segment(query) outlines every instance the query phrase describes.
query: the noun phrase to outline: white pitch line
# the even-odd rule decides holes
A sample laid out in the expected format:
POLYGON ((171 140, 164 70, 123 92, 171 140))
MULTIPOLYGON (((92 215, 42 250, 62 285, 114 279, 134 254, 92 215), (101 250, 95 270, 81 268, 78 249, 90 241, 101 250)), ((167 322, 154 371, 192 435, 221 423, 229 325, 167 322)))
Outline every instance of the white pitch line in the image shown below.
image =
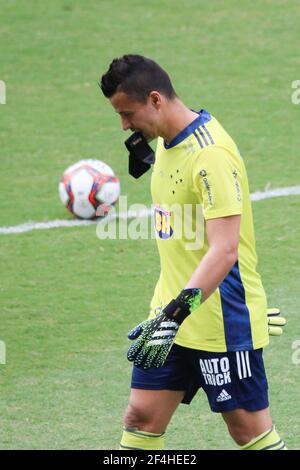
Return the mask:
MULTIPOLYGON (((77 219, 73 220, 68 220, 58 219, 53 221, 43 222, 30 222, 19 225, 7 227, 0 227, 0 234, 11 234, 22 233, 34 230, 41 230, 64 227, 86 226, 101 223, 99 220, 81 220, 77 219)), ((293 186, 291 187, 272 189, 260 192, 255 192, 250 195, 252 201, 258 201, 272 198, 296 195, 300 195, 300 186, 293 186)), ((152 209, 144 209, 146 210, 135 212, 137 211, 130 211, 122 213, 109 215, 102 221, 106 223, 116 218, 121 219, 126 219, 139 217, 140 218, 148 217, 152 214, 152 209)))
POLYGON ((19 225, 7 227, 0 227, 0 234, 10 234, 23 233, 28 232, 34 230, 41 230, 64 227, 70 227, 83 226, 94 225, 102 222, 105 223, 117 218, 120 219, 143 218, 151 216, 151 209, 144 209, 146 210, 135 212, 137 211, 129 211, 125 213, 114 214, 106 216, 103 220, 99 219, 95 220, 83 220, 79 219, 69 220, 59 219, 51 221, 45 222, 30 222, 19 225))
POLYGON ((291 187, 281 188, 267 190, 262 192, 255 192, 251 194, 251 200, 253 201, 257 201, 271 198, 278 197, 296 195, 300 195, 300 186, 295 186, 291 187))

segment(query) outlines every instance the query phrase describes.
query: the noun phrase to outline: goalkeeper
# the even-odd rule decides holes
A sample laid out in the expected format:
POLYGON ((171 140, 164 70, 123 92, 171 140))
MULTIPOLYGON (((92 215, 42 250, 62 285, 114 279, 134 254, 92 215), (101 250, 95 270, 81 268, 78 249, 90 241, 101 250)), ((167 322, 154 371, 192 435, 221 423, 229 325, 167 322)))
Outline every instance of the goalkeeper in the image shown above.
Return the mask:
POLYGON ((124 429, 120 445, 120 449, 163 449, 166 429, 174 412, 180 403, 189 404, 200 388, 205 392, 212 411, 221 414, 232 437, 242 450, 280 450, 286 448, 272 421, 269 408, 268 386, 263 359, 263 348, 269 343, 269 333, 278 334, 284 322, 276 310, 271 310, 268 324, 266 297, 260 276, 256 269, 257 260, 250 197, 245 166, 235 143, 217 120, 208 112, 202 109, 197 112, 186 107, 176 94, 168 75, 160 66, 151 60, 139 55, 126 55, 113 61, 101 80, 101 89, 121 118, 122 128, 136 133, 125 143, 130 152, 130 173, 138 178, 154 163, 151 184, 157 244, 160 256, 161 272, 152 298, 150 318, 131 331, 129 337, 133 342, 128 351, 128 359, 134 363, 129 403, 124 420, 124 429), (154 161, 148 141, 158 138, 154 161), (186 216, 185 209, 188 205, 191 217, 186 216), (191 221, 193 230, 184 230, 191 221))

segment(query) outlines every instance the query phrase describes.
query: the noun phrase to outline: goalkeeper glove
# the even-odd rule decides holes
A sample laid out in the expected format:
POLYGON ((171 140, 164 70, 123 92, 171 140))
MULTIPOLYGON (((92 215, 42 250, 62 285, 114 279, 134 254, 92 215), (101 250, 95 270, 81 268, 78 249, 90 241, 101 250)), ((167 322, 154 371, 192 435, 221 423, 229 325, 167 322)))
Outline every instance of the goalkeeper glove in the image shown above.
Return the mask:
POLYGON ((133 176, 134 178, 138 178, 148 171, 155 160, 155 154, 152 149, 149 145, 146 138, 139 132, 135 132, 125 141, 125 145, 130 153, 129 154, 129 174, 133 176))
POLYGON ((180 325, 191 312, 200 305, 202 296, 202 289, 194 288, 192 289, 184 289, 177 298, 172 300, 154 319, 147 320, 135 327, 128 335, 129 340, 137 340, 129 347, 127 354, 128 361, 133 361, 135 366, 139 366, 145 369, 152 367, 161 367, 164 363, 172 346, 180 325))
POLYGON ((285 318, 280 316, 280 310, 277 308, 268 308, 267 311, 268 323, 268 327, 269 335, 272 336, 280 336, 283 332, 283 331, 282 327, 286 324, 286 320, 285 318))

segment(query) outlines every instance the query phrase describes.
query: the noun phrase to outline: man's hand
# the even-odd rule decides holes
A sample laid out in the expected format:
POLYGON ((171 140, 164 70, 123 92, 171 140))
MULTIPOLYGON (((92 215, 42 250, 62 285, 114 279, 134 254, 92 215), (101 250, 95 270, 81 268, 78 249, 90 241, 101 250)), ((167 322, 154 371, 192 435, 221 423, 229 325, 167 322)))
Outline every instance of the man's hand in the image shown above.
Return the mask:
POLYGON ((158 367, 162 366, 166 359, 177 332, 179 328, 179 324, 175 321, 167 318, 163 310, 155 319, 145 321, 136 327, 127 335, 130 340, 138 339, 130 347, 127 354, 128 361, 134 361, 134 364, 142 367, 146 369, 153 366, 158 367))
POLYGON ((267 310, 268 322, 268 327, 269 335, 272 336, 279 336, 283 333, 283 329, 282 327, 286 324, 286 320, 284 317, 280 316, 280 310, 277 308, 268 308, 267 310))
POLYGON ((127 354, 128 361, 133 361, 135 366, 139 366, 145 369, 152 367, 161 367, 164 363, 169 353, 180 325, 191 312, 200 305, 202 294, 201 289, 195 288, 183 290, 176 299, 174 299, 153 319, 145 321, 133 329, 128 335, 129 340, 137 340, 129 347, 127 354))

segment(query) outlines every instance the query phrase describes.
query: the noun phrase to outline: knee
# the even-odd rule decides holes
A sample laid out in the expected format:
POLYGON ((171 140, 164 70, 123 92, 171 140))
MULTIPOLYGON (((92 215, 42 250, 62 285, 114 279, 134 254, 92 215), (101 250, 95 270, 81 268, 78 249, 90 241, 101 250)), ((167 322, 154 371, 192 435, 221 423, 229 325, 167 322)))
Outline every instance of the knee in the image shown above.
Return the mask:
POLYGON ((127 409, 124 418, 123 423, 126 428, 132 428, 143 429, 143 426, 149 422, 149 421, 146 415, 142 410, 135 406, 130 404, 127 409))
POLYGON ((240 446, 242 446, 248 443, 252 440, 254 436, 250 429, 242 425, 235 425, 237 424, 228 426, 228 429, 229 433, 235 442, 240 446))

